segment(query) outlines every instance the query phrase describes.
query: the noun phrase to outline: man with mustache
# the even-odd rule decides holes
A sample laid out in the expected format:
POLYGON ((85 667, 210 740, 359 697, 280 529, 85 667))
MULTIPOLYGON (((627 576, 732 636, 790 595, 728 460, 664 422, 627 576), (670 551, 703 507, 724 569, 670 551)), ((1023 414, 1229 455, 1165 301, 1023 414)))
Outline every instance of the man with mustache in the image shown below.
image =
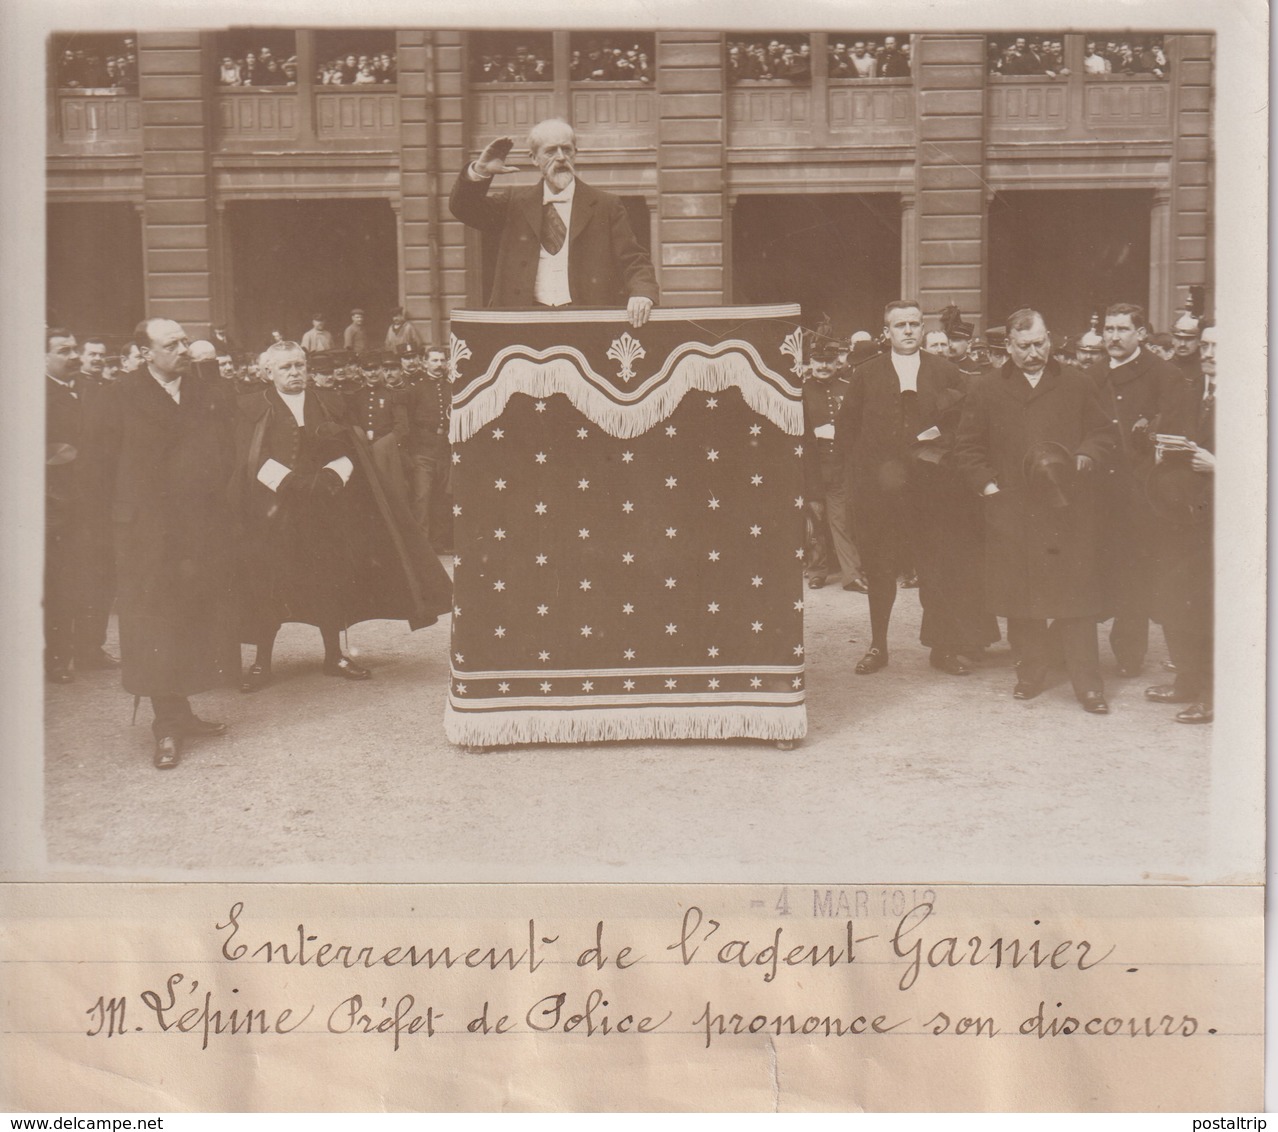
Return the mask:
POLYGON ((536 124, 528 135, 529 151, 542 176, 538 184, 504 193, 489 193, 494 175, 519 171, 506 160, 515 142, 509 136, 493 140, 457 180, 450 197, 451 215, 469 226, 496 235, 500 240, 495 276, 488 304, 491 308, 530 309, 537 307, 625 307, 631 326, 643 326, 659 296, 653 264, 636 240, 620 198, 592 187, 576 177, 575 164, 577 153, 574 129, 564 120, 549 119, 536 124))

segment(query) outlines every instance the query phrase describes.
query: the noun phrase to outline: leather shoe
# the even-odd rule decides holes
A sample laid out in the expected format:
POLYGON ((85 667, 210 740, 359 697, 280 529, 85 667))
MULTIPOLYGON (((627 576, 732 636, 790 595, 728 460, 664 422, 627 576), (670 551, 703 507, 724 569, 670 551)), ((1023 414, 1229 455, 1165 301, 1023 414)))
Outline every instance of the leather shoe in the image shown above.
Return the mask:
POLYGON ((855 671, 857 675, 873 674, 888 665, 888 655, 886 651, 878 648, 871 647, 856 666, 855 671))
POLYGON ((361 680, 368 679, 371 675, 370 670, 356 664, 347 657, 343 656, 335 662, 325 662, 323 670, 326 675, 343 677, 352 680, 361 680))
POLYGON ((178 738, 171 736, 157 739, 153 762, 156 769, 171 769, 177 766, 180 760, 180 746, 178 738))
POLYGON ((227 730, 228 726, 225 722, 205 720, 193 715, 183 721, 180 728, 184 737, 210 737, 223 735, 227 730))
POLYGON ((1041 694, 1044 689, 1042 684, 1022 680, 1018 680, 1013 689, 1013 697, 1019 700, 1031 700, 1041 694))
POLYGON ((83 656, 77 655, 75 663, 78 670, 111 669, 120 667, 121 661, 117 658, 109 654, 103 649, 96 649, 83 656))
POLYGON ((1105 715, 1109 713, 1109 706, 1102 693, 1098 692, 1089 692, 1080 697, 1080 703, 1084 710, 1092 714, 1105 715))
POLYGON ((52 683, 63 684, 73 682, 74 676, 70 669, 69 663, 64 661, 53 661, 46 666, 47 679, 52 683))
POLYGON ((1192 695, 1178 691, 1174 684, 1154 686, 1147 688, 1144 694, 1146 699, 1160 703, 1179 704, 1192 702, 1192 695))
POLYGON ((912 572, 903 577, 900 582, 900 588, 907 589, 917 589, 919 585, 917 574, 912 572))
POLYGON ((868 584, 866 579, 862 576, 855 576, 843 584, 842 588, 846 591, 850 591, 868 594, 868 584))
POLYGON ((965 676, 970 674, 970 669, 964 665, 957 655, 941 653, 933 651, 930 657, 930 663, 933 668, 954 676, 965 676))
POLYGON ((827 581, 826 577, 814 575, 808 579, 808 587, 815 590, 825 587, 827 581))
POLYGON ((1200 702, 1190 704, 1174 717, 1176 722, 1191 724, 1204 724, 1213 722, 1214 716, 1213 706, 1200 702))
POLYGON ((245 673, 240 688, 242 692, 247 693, 255 692, 263 688, 271 681, 271 667, 258 664, 253 664, 245 673))

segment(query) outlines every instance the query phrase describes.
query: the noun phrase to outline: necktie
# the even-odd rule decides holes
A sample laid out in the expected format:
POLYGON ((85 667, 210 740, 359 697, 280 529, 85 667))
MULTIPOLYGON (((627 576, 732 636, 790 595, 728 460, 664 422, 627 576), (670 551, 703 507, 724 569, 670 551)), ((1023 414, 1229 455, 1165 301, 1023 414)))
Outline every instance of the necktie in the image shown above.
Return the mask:
POLYGON ((540 238, 541 244, 550 255, 558 254, 563 245, 567 234, 564 223, 554 203, 546 202, 543 206, 543 213, 540 238))

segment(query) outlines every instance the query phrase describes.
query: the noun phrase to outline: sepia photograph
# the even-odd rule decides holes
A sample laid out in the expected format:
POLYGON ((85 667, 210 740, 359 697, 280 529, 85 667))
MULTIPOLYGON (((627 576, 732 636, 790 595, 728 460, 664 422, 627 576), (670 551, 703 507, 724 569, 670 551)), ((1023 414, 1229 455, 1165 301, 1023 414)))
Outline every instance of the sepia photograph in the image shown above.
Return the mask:
MULTIPOLYGON (((1263 682, 1263 576, 1221 589, 1214 548, 1225 514, 1255 568, 1264 484, 1219 500, 1215 487, 1216 349, 1229 350, 1217 234, 1218 31, 1172 7, 1121 27, 1104 9, 972 27, 931 18, 887 27, 862 8, 813 9, 812 27, 572 26, 418 28, 370 19, 131 26, 86 5, 44 35, 44 530, 39 580, 43 638, 39 830, 46 869, 67 877, 417 880, 755 881, 835 872, 973 883, 1191 883, 1258 878, 1264 746, 1251 718, 1215 718, 1215 612, 1247 631, 1227 643, 1245 670, 1223 693, 1257 711, 1263 682)), ((1263 446, 1262 373, 1232 408, 1263 446)))

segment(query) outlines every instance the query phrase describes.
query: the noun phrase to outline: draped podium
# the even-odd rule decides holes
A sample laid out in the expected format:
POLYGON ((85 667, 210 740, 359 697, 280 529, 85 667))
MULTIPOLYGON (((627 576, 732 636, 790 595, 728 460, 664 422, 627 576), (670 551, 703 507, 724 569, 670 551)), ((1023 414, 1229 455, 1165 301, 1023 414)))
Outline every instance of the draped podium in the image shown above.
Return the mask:
POLYGON ((643 328, 631 328, 621 311, 452 312, 450 353, 456 562, 446 734, 455 744, 484 745, 636 739, 797 739, 806 732, 803 627, 802 415, 797 306, 657 310, 643 328))

